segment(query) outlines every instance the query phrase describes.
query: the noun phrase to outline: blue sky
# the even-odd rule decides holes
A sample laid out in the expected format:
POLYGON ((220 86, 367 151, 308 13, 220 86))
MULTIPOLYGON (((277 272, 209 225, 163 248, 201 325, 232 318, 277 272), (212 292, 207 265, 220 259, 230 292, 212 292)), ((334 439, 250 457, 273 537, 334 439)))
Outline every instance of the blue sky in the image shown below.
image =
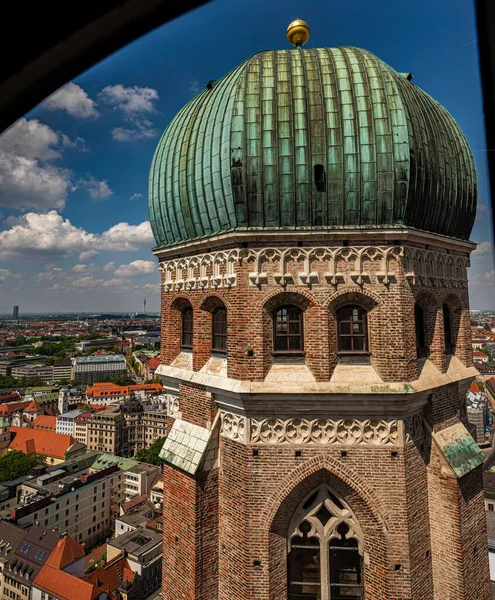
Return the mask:
POLYGON ((296 16, 307 20, 313 32, 307 47, 352 45, 368 49, 397 70, 413 72, 414 82, 443 104, 458 121, 473 149, 479 178, 479 211, 472 238, 480 244, 472 259, 470 292, 472 308, 495 308, 493 252, 482 107, 473 3, 465 0, 368 1, 360 0, 293 1, 217 0, 153 31, 110 57, 76 79, 31 112, 0 138, 0 312, 8 312, 15 303, 24 311, 139 311, 146 295, 150 312, 159 310, 159 280, 151 250, 153 242, 149 226, 146 201, 148 172, 156 142, 176 112, 212 79, 217 79, 259 50, 287 48, 286 27, 296 16))

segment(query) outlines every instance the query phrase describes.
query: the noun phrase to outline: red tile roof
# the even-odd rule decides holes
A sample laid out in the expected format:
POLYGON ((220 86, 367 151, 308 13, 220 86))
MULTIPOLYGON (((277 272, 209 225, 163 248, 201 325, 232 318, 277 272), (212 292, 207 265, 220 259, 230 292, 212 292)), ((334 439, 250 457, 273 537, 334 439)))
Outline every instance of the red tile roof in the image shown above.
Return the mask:
POLYGON ((38 415, 33 422, 33 429, 41 429, 56 430, 56 417, 47 415, 38 415))
POLYGON ((142 494, 144 495, 137 496, 127 502, 122 503, 121 507, 124 512, 125 513, 132 508, 141 504, 147 501, 148 499, 148 494, 142 494))
POLYGON ((9 446, 9 450, 17 450, 27 454, 38 454, 50 457, 58 458, 64 460, 66 452, 70 446, 74 444, 76 440, 71 436, 63 434, 59 434, 54 431, 11 426, 10 430, 14 437, 9 446))
POLYGON ((146 361, 146 366, 149 368, 154 370, 155 369, 160 365, 160 358, 158 357, 153 357, 146 361))
MULTIPOLYGON (((124 582, 124 573, 130 570, 129 562, 121 554, 105 564, 94 570, 83 578, 86 582, 96 585, 96 581, 98 580, 98 585, 100 590, 103 590, 113 597, 113 593, 124 582)), ((132 571, 130 572, 134 575, 132 571)))
POLYGON ((85 551, 81 544, 69 537, 65 535, 57 544, 50 555, 45 564, 56 569, 62 570, 78 560, 85 557, 85 551))
POLYGON ((0 407, 0 416, 9 416, 14 412, 19 409, 23 409, 28 406, 30 402, 29 401, 26 401, 17 403, 1 404, 0 407))
POLYGON ((479 393, 480 391, 480 389, 477 383, 476 382, 472 382, 470 388, 470 390, 474 393, 479 393))
POLYGON ((43 410, 39 404, 35 401, 33 399, 29 404, 24 410, 24 412, 30 413, 39 412, 43 412, 43 410))
POLYGON ((20 393, 14 390, 10 393, 5 395, 0 396, 0 404, 1 404, 14 401, 20 399, 20 393))
POLYGON ((56 569, 45 564, 41 569, 34 581, 33 586, 60 600, 93 600, 99 596, 101 592, 93 585, 75 576, 60 570, 56 569))

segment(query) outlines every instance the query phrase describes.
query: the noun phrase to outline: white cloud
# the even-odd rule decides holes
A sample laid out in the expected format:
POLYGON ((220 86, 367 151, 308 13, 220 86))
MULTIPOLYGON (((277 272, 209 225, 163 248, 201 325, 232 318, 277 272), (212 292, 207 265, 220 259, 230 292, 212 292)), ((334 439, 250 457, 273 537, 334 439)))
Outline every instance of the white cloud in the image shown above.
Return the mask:
POLYGON ((79 273, 87 273, 87 272, 96 270, 96 267, 93 265, 91 265, 83 263, 75 264, 72 268, 72 272, 79 273))
POLYGON ((158 283, 149 283, 139 286, 134 286, 134 288, 133 289, 141 293, 156 293, 158 294, 161 290, 161 285, 158 283))
POLYGON ((158 92, 154 88, 136 86, 130 87, 126 87, 118 83, 117 85, 107 86, 100 92, 98 96, 101 101, 114 109, 123 113, 124 120, 128 122, 130 126, 120 127, 112 129, 112 136, 114 140, 123 142, 154 138, 159 135, 159 131, 153 125, 153 124, 146 116, 157 112, 154 104, 159 98, 158 92))
POLYGON ((114 128, 111 133, 114 140, 123 142, 130 141, 135 141, 141 139, 151 139, 159 135, 159 130, 153 127, 153 125, 150 120, 144 119, 140 120, 134 119, 134 127, 131 128, 121 127, 114 128))
POLYGON ((128 264, 120 265, 115 271, 115 275, 122 277, 130 277, 142 275, 147 275, 156 272, 157 268, 157 264, 153 261, 140 260, 136 260, 128 264))
POLYGON ((48 126, 35 119, 29 120, 22 118, 0 137, 0 205, 7 206, 19 210, 32 208, 43 211, 53 208, 62 209, 65 205, 68 194, 75 189, 72 180, 73 174, 69 169, 59 167, 51 162, 61 157, 61 153, 67 148, 84 149, 84 140, 78 136, 74 141, 61 132, 56 132, 48 126))
POLYGON ((472 255, 480 255, 491 254, 493 251, 493 247, 491 242, 487 241, 483 241, 478 244, 477 248, 473 251, 472 255))
POLYGON ((143 194, 139 193, 135 193, 131 195, 129 199, 130 200, 132 201, 137 200, 143 197, 143 194))
POLYGON ((49 164, 42 165, 36 159, 13 155, 0 153, 0 205, 6 206, 17 209, 24 208, 34 208, 40 210, 46 210, 50 208, 62 209, 65 205, 67 195, 72 188, 71 179, 71 172, 67 169, 60 168, 49 164))
POLYGON ((193 79, 190 83, 190 91, 196 94, 197 93, 200 91, 199 81, 197 79, 193 79))
POLYGON ((157 90, 147 87, 140 87, 138 86, 128 87, 119 84, 107 86, 97 95, 103 102, 115 109, 122 111, 128 118, 137 114, 150 113, 155 112, 154 102, 160 98, 157 90))
POLYGON ((115 267, 115 262, 112 261, 104 265, 103 270, 103 271, 108 272, 114 271, 115 267))
POLYGON ((2 281, 8 278, 21 278, 21 275, 17 274, 15 274, 6 269, 0 269, 0 281, 2 281))
POLYGON ((101 234, 95 234, 74 226, 68 219, 64 219, 53 210, 45 214, 41 214, 30 212, 17 219, 10 229, 0 232, 0 258, 29 258, 30 260, 34 257, 44 258, 48 256, 66 256, 79 252, 79 259, 83 262, 93 256, 99 251, 109 250, 120 251, 136 251, 141 247, 150 247, 154 244, 150 225, 147 221, 137 225, 131 225, 125 222, 119 223, 101 234))
POLYGON ((60 143, 59 135, 47 125, 42 123, 36 119, 28 120, 22 117, 0 137, 0 152, 45 161, 52 160, 60 157, 60 151, 54 147, 60 143))
POLYGON ((478 221, 482 220, 488 215, 489 211, 487 204, 483 203, 479 203, 477 206, 476 217, 476 221, 478 221))
POLYGON ((43 106, 49 110, 65 110, 71 116, 82 118, 94 118, 98 116, 95 103, 80 86, 71 82, 61 88, 43 102, 43 106))
POLYGON ((109 185, 107 180, 98 181, 94 176, 90 175, 86 177, 88 178, 78 181, 78 185, 89 192, 90 197, 95 200, 101 200, 105 199, 109 197, 114 193, 111 189, 109 185))
POLYGON ((124 222, 119 223, 102 233, 100 237, 99 247, 103 249, 114 250, 135 250, 139 247, 150 247, 155 244, 154 239, 149 221, 145 221, 138 225, 134 226, 124 222))
POLYGON ((88 251, 84 251, 79 254, 79 260, 82 261, 86 261, 97 256, 98 252, 95 250, 86 250, 88 251))

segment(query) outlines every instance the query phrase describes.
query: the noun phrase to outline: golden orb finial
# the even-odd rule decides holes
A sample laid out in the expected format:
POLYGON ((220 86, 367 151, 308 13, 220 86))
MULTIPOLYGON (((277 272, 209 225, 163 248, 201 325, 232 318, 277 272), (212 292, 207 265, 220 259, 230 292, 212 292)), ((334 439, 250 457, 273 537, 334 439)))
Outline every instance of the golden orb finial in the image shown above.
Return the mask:
POLYGON ((301 46, 306 43, 310 36, 311 32, 309 26, 305 21, 300 19, 296 19, 288 26, 286 34, 287 38, 292 45, 297 46, 301 46))

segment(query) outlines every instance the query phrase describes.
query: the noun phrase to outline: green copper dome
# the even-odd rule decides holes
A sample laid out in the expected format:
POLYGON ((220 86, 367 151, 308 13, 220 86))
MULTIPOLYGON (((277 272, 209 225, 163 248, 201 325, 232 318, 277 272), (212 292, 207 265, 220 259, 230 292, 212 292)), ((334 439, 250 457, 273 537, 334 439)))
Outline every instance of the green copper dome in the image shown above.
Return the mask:
POLYGON ((410 227, 464 239, 470 235, 476 212, 476 174, 470 147, 454 119, 438 102, 368 51, 347 47, 342 48, 269 51, 256 54, 192 99, 171 122, 158 144, 151 166, 149 185, 149 209, 151 225, 158 247, 230 231, 269 231, 410 227))

